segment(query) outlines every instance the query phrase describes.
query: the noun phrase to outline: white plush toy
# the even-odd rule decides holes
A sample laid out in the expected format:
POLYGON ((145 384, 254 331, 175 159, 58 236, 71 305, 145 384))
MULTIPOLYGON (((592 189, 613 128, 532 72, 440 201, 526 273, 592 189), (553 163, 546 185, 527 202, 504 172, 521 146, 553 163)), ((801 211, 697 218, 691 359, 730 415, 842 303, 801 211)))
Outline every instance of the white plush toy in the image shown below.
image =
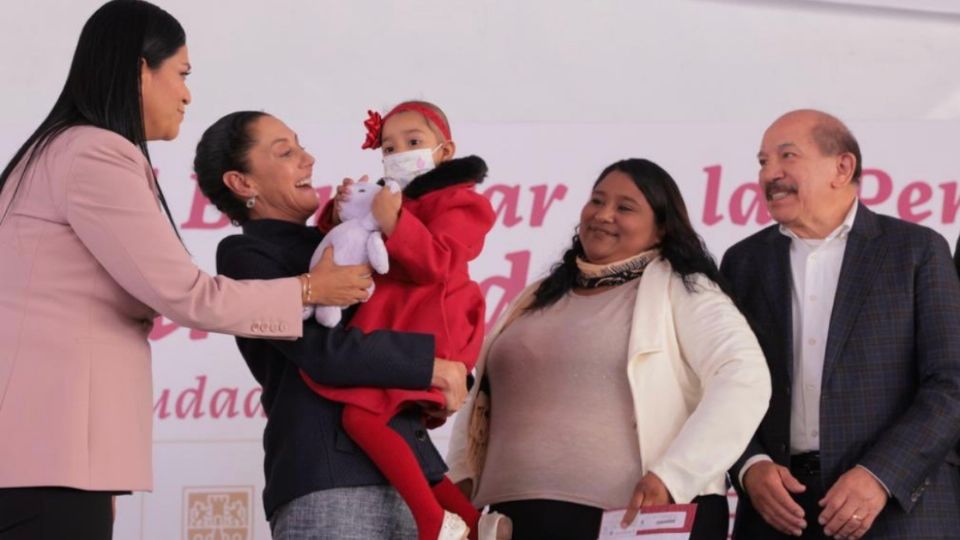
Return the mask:
MULTIPOLYGON (((334 249, 334 262, 338 265, 351 265, 367 263, 378 273, 385 274, 389 269, 388 254, 380 232, 380 227, 371 212, 373 198, 382 188, 379 184, 362 182, 350 185, 348 195, 341 204, 340 215, 341 223, 331 229, 318 246, 310 262, 311 268, 320 260, 325 249, 332 245, 334 249)), ((304 320, 313 314, 318 322, 327 327, 335 327, 341 319, 341 307, 331 306, 316 306, 304 308, 304 320)), ((400 185, 393 181, 386 181, 384 186, 393 193, 400 192, 400 185)), ((373 293, 374 287, 372 283, 367 292, 373 293)))

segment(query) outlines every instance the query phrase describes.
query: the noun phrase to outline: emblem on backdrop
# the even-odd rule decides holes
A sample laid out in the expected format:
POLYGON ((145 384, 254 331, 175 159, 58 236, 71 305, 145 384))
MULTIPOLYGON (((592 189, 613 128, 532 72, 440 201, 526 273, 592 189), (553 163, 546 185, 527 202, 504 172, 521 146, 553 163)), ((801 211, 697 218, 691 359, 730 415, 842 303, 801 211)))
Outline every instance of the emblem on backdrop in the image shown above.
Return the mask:
POLYGON ((183 506, 184 540, 252 540, 253 510, 252 506, 254 487, 250 486, 233 486, 229 487, 184 487, 183 506))

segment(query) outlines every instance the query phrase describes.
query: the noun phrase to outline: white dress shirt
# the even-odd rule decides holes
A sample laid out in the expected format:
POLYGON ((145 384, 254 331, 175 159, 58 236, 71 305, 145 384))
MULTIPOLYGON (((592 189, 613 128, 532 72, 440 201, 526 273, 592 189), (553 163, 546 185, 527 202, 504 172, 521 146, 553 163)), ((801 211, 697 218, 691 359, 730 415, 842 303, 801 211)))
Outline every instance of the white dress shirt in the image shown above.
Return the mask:
MULTIPOLYGON (((842 224, 823 239, 802 239, 783 225, 779 232, 791 238, 790 254, 792 281, 792 312, 793 352, 790 439, 790 454, 794 455, 820 450, 820 400, 825 351, 833 307, 848 236, 854 222, 859 200, 855 199, 842 224)), ((754 463, 773 460, 766 454, 758 454, 748 459, 738 473, 741 487, 746 472, 754 463)), ((883 481, 862 464, 855 465, 868 472, 890 496, 890 490, 883 481)))
POLYGON ((821 385, 829 326, 849 231, 852 227, 858 206, 855 201, 842 224, 823 239, 803 239, 784 226, 780 226, 781 233, 791 238, 790 255, 792 279, 792 325, 793 337, 792 398, 790 432, 790 451, 792 455, 819 450, 820 446, 819 430, 821 385))
MULTIPOLYGON (((792 328, 793 338, 792 399, 790 427, 790 455, 820 450, 820 399, 825 350, 833 307, 848 236, 855 220, 858 203, 856 199, 842 224, 823 239, 803 239, 782 224, 779 232, 791 238, 790 255, 792 286, 792 328)), ((741 484, 745 473, 754 463, 772 460, 768 455, 760 454, 747 459, 739 474, 741 484)))

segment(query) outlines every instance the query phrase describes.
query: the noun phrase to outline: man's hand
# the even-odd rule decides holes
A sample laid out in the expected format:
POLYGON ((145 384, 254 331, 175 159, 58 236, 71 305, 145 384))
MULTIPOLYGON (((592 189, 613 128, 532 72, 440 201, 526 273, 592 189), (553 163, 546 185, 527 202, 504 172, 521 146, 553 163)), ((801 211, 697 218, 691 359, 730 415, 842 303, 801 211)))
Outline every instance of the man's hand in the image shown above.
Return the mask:
POLYGON ((792 498, 790 493, 803 493, 807 488, 797 480, 787 468, 768 461, 761 461, 754 464, 744 473, 743 484, 753 506, 768 524, 784 534, 800 536, 807 524, 804 518, 804 511, 792 498))
POLYGON ((466 368, 463 363, 439 358, 435 358, 433 374, 431 385, 443 394, 445 401, 445 407, 447 415, 451 415, 463 405, 467 395, 466 379, 467 373, 466 368))
POLYGON ((321 260, 310 270, 309 276, 312 293, 310 301, 314 304, 329 306, 345 307, 366 300, 369 294, 367 290, 372 283, 371 275, 372 270, 368 264, 339 266, 333 262, 333 246, 327 248, 321 256, 321 260))
POLYGON ((820 506, 824 508, 818 520, 823 527, 826 535, 841 539, 857 540, 865 535, 887 503, 888 497, 886 490, 874 476, 864 468, 858 466, 851 469, 839 477, 837 481, 819 502, 820 506))
POLYGON ((667 488, 660 478, 654 472, 647 472, 637 484, 621 523, 622 528, 628 527, 634 520, 642 507, 670 504, 673 500, 667 488))

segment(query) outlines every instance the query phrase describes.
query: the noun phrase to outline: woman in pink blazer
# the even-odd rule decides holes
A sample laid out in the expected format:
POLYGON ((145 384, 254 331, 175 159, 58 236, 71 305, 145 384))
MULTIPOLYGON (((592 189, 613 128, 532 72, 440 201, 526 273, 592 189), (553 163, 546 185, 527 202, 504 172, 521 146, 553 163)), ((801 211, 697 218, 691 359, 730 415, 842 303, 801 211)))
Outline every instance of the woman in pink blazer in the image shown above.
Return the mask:
POLYGON ((147 337, 158 312, 181 325, 248 337, 294 339, 302 335, 301 312, 304 304, 348 305, 366 297, 368 268, 333 266, 329 258, 303 276, 266 281, 239 281, 209 276, 195 266, 176 233, 148 157, 146 141, 175 139, 191 96, 184 81, 190 70, 184 32, 177 20, 159 8, 139 0, 112 0, 96 11, 83 28, 66 84, 50 115, 28 139, 0 175, 0 461, 0 539, 107 539, 112 535, 111 497, 117 493, 151 489, 152 397, 150 348, 147 337))

